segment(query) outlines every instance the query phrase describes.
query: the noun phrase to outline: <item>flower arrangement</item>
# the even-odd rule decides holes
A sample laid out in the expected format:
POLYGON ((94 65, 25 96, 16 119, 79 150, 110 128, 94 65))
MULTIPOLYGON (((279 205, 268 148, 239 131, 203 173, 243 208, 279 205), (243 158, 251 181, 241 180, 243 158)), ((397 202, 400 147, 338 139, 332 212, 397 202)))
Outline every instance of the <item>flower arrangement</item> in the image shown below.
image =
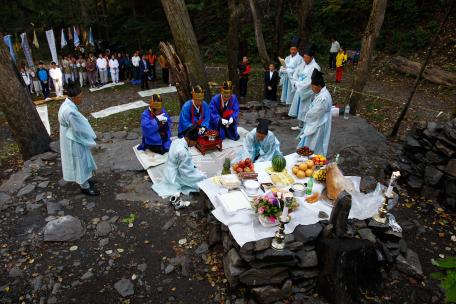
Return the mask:
POLYGON ((299 205, 296 199, 291 192, 281 192, 276 189, 272 189, 268 192, 266 194, 255 199, 252 204, 253 208, 258 215, 261 223, 266 226, 273 226, 279 223, 278 219, 282 213, 285 204, 288 208, 288 212, 291 212, 297 209, 299 205))

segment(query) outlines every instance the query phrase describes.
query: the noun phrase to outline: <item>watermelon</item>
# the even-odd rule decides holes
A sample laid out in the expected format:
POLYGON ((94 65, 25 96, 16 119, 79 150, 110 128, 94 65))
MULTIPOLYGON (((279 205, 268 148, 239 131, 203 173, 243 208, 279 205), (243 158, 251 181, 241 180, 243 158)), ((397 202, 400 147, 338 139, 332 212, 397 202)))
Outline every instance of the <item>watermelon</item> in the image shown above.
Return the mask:
POLYGON ((274 171, 279 172, 283 171, 284 168, 285 170, 286 164, 286 159, 281 155, 277 155, 273 157, 272 162, 272 166, 274 171))

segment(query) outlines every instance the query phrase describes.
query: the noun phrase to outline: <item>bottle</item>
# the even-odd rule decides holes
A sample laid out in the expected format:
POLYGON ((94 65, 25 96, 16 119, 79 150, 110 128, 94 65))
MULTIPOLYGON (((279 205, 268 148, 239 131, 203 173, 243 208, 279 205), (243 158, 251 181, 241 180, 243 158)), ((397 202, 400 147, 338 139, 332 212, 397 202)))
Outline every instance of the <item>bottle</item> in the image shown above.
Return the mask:
POLYGON ((344 119, 349 119, 350 107, 350 106, 348 103, 345 107, 344 115, 344 119))
POLYGON ((310 177, 307 184, 306 195, 310 195, 312 194, 313 182, 313 177, 310 177))

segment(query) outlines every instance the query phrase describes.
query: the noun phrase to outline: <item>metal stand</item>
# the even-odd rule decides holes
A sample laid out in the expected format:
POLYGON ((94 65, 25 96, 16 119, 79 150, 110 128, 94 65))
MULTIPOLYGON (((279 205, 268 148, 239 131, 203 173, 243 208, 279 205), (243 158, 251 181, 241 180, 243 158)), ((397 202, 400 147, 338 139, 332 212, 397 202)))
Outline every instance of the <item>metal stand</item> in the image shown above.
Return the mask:
POLYGON ((289 221, 289 219, 288 217, 286 221, 282 221, 282 219, 279 219, 280 223, 279 229, 278 230, 275 234, 275 238, 273 240, 271 244, 271 247, 276 250, 283 250, 285 247, 285 232, 284 234, 285 227, 285 223, 286 225, 289 221))
POLYGON ((384 198, 382 204, 378 210, 378 212, 371 218, 375 221, 381 224, 386 224, 388 220, 387 215, 388 211, 387 208, 388 204, 388 200, 393 198, 393 195, 391 195, 391 196, 386 193, 384 193, 384 198))

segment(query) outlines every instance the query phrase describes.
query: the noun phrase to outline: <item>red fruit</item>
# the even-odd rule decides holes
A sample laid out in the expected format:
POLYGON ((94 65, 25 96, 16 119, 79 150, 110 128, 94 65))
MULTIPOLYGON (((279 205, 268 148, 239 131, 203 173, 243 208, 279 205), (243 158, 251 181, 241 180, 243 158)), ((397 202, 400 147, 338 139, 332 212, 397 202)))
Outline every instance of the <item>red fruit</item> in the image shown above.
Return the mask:
POLYGON ((238 173, 244 172, 243 171, 243 169, 239 167, 238 167, 236 171, 238 173))
POLYGON ((245 167, 245 161, 240 161, 239 163, 239 167, 245 167))
POLYGON ((254 168, 254 165, 252 164, 251 163, 249 167, 253 172, 254 168))

